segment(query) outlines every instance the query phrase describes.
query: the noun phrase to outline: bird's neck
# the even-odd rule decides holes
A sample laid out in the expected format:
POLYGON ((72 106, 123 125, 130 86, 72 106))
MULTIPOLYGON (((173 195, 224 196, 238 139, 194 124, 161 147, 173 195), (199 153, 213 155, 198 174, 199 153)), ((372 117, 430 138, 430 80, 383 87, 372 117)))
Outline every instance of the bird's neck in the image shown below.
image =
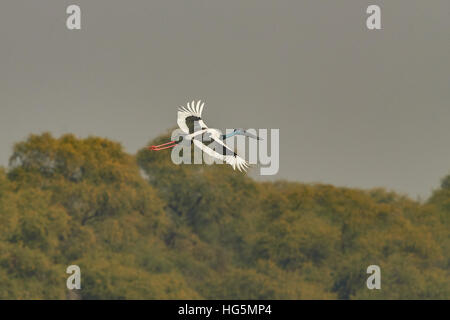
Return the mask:
POLYGON ((233 133, 230 133, 226 135, 224 135, 224 139, 231 137, 237 134, 236 132, 231 132, 233 133))

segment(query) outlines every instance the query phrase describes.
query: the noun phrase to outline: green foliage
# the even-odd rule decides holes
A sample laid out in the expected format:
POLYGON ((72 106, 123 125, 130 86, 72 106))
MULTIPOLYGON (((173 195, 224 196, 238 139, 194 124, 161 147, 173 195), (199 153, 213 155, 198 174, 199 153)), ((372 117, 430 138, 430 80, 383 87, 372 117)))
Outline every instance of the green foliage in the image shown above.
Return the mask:
MULTIPOLYGON (((289 182, 257 182, 225 165, 174 165, 170 159, 170 151, 153 152, 142 148, 135 157, 125 153, 120 144, 94 137, 79 139, 69 134, 57 139, 47 134, 33 135, 15 146, 8 170, 0 169, 0 299, 63 299, 73 297, 66 288, 66 267, 75 264, 80 266, 82 274, 82 289, 75 297, 86 299, 394 299, 450 299, 450 240, 449 233, 450 199, 449 176, 443 179, 441 187, 423 204, 392 192, 377 189, 365 191, 318 184, 314 185, 289 182), (380 265, 382 273, 382 290, 366 289, 367 267, 373 264, 380 265)), ((166 134, 151 143, 158 144, 166 141, 166 134)))

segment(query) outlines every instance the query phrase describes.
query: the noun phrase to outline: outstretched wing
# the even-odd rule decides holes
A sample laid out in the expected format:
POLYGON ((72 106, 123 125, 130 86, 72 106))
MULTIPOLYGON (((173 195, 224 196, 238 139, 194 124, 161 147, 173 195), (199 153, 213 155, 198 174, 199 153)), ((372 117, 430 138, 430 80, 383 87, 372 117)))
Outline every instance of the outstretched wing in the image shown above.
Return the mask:
POLYGON ((211 137, 213 141, 207 145, 200 141, 196 139, 192 140, 197 147, 207 154, 212 157, 220 160, 232 166, 235 171, 236 167, 239 171, 245 171, 248 167, 248 163, 243 158, 238 155, 218 138, 214 137, 211 137))
POLYGON ((203 104, 200 100, 197 102, 193 101, 185 106, 179 107, 177 118, 177 123, 181 130, 188 134, 191 134, 199 130, 203 130, 208 128, 201 118, 202 111, 205 104, 203 101, 203 104))

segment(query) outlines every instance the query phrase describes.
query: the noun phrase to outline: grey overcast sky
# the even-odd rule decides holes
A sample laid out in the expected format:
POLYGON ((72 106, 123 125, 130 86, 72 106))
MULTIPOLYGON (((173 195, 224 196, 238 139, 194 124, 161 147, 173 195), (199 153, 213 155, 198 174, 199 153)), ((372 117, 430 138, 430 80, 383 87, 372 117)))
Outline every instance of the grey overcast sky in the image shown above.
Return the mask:
POLYGON ((363 188, 382 187, 415 197, 426 198, 450 169, 450 0, 349 1, 253 0, 141 0, 82 0, 64 1, 1 0, 0 8, 0 164, 6 165, 14 143, 23 140, 31 133, 51 132, 56 136, 70 132, 80 137, 91 135, 106 137, 121 142, 128 152, 134 153, 151 139, 176 125, 176 108, 190 99, 204 99, 207 103, 204 114, 207 125, 221 129, 239 127, 280 129, 280 171, 276 178, 363 188), (381 5, 382 31, 368 31, 365 25, 366 9, 371 4, 381 5), (66 30, 66 7, 71 4, 81 5, 82 31, 66 30))

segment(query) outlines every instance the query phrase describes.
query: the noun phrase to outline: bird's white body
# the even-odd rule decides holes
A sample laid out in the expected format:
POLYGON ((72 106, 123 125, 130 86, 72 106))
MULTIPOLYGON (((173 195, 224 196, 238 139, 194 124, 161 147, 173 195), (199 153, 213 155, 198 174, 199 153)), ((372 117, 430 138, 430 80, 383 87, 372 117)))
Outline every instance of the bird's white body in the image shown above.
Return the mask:
POLYGON ((187 107, 180 107, 178 112, 177 123, 182 131, 186 133, 184 140, 192 141, 194 145, 210 156, 231 165, 233 169, 237 169, 244 172, 248 167, 248 163, 225 144, 221 138, 222 134, 219 130, 212 128, 208 128, 201 118, 204 105, 204 103, 192 101, 191 103, 187 103, 187 107), (208 134, 209 138, 214 141, 216 146, 218 145, 222 152, 220 153, 210 146, 205 144, 202 140, 194 139, 196 136, 208 134))

